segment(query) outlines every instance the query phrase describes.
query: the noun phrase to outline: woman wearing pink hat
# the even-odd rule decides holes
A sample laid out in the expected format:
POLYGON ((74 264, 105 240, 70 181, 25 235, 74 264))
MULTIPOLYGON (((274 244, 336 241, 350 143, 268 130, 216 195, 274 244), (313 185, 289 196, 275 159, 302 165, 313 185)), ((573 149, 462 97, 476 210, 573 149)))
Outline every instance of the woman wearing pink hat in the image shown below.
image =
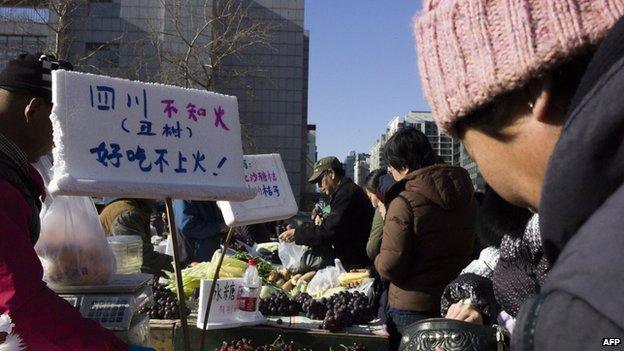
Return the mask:
POLYGON ((423 88, 439 125, 445 132, 461 138, 489 184, 509 202, 539 212, 542 239, 546 257, 554 265, 539 294, 525 302, 518 315, 512 341, 513 350, 581 350, 600 349, 607 338, 624 338, 624 256, 620 253, 624 244, 624 108, 624 19, 624 0, 424 0, 424 10, 415 17, 414 28, 423 88))

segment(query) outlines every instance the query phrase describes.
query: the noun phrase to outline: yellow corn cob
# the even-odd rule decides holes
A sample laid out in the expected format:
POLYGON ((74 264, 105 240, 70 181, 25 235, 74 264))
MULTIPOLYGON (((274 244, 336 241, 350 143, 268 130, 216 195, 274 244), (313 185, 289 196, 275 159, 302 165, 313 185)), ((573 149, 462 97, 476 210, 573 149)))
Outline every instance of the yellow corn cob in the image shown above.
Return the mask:
POLYGON ((353 283, 360 282, 364 279, 369 278, 370 276, 368 272, 354 272, 350 273, 341 273, 338 277, 338 281, 340 285, 348 285, 353 283))

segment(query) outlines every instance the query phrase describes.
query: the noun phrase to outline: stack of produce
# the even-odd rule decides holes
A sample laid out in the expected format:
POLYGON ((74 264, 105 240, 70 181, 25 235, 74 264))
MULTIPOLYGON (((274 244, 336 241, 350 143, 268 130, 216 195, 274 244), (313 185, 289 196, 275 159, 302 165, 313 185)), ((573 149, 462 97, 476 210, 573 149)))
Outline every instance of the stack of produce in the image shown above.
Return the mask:
POLYGON ((367 269, 362 271, 358 271, 345 273, 341 273, 338 277, 338 281, 341 286, 353 288, 359 286, 363 280, 370 278, 370 273, 367 269))
MULTIPOLYGON (((154 306, 145 306, 140 309, 138 313, 144 314, 148 314, 151 319, 179 319, 180 317, 178 300, 174 294, 163 285, 155 283, 152 287, 154 302, 154 306)), ((187 308, 186 315, 190 315, 190 309, 187 308)))
POLYGON ((277 242, 264 242, 266 243, 261 243, 257 244, 257 248, 256 248, 259 253, 270 253, 277 252, 279 247, 279 243, 277 242))
POLYGON ((344 291, 327 298, 316 300, 306 293, 299 294, 295 299, 289 299, 285 293, 281 292, 275 292, 267 298, 260 301, 260 312, 265 315, 278 316, 293 316, 301 312, 305 313, 306 317, 311 319, 323 321, 319 327, 325 329, 332 331, 338 331, 355 324, 366 324, 373 320, 375 316, 375 312, 370 305, 367 297, 363 294, 359 292, 353 293, 344 291))
POLYGON ((280 337, 272 343, 267 345, 257 346, 255 344, 252 340, 245 338, 238 340, 227 342, 223 342, 222 346, 214 350, 217 351, 313 351, 307 348, 297 347, 293 341, 287 342, 283 341, 280 337))
POLYGON ((375 314, 369 303, 368 299, 364 294, 357 292, 353 293, 345 291, 327 298, 323 298, 319 300, 309 299, 304 302, 302 307, 308 318, 318 320, 324 320, 320 327, 332 331, 338 331, 355 324, 366 324, 374 319, 375 314))
POLYGON ((291 300, 284 292, 278 291, 273 293, 267 298, 260 300, 259 305, 259 309, 261 313, 265 315, 282 316, 296 316, 300 312, 301 308, 301 304, 295 300, 291 300))
POLYGON ((290 272, 286 269, 279 269, 271 272, 267 278, 267 282, 276 286, 282 289, 283 291, 291 294, 291 296, 295 296, 300 293, 305 291, 305 289, 316 273, 316 271, 312 271, 304 274, 298 274, 291 276, 290 272))
POLYGON ((231 257, 234 259, 238 259, 246 264, 249 260, 253 258, 257 263, 256 267, 259 275, 265 282, 269 275, 273 270, 271 264, 260 258, 243 251, 239 251, 231 257))
MULTIPOLYGON (((191 267, 181 270, 184 291, 186 295, 192 295, 195 289, 199 288, 202 279, 213 279, 215 275, 216 267, 218 261, 213 257, 214 263, 210 262, 203 262, 191 267)), ((247 263, 237 259, 225 256, 220 271, 219 278, 242 278, 247 267, 247 263)), ((169 274, 170 283, 167 287, 172 291, 176 291, 177 285, 175 277, 173 273, 169 274)))
MULTIPOLYGON (((215 351, 312 351, 309 348, 298 346, 292 341, 282 341, 281 336, 271 344, 259 346, 256 346, 252 340, 245 338, 227 342, 223 342, 222 346, 216 349, 215 351)), ((341 345, 342 349, 345 351, 366 351, 367 349, 361 344, 355 343, 349 346, 341 345)))

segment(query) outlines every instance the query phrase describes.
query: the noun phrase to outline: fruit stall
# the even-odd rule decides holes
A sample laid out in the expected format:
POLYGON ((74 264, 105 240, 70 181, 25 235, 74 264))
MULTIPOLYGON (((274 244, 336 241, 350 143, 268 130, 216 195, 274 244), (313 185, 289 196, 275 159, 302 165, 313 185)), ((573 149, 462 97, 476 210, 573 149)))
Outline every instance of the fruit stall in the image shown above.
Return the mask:
MULTIPOLYGON (((224 255, 218 279, 225 281, 243 276, 249 259, 254 258, 257 262, 258 272, 262 279, 262 287, 260 292, 259 311, 266 318, 259 325, 206 330, 203 350, 352 350, 387 350, 387 338, 372 303, 372 279, 369 272, 365 270, 346 272, 341 267, 331 266, 317 272, 313 271, 302 274, 293 274, 287 269, 275 263, 279 261, 277 255, 278 245, 271 245, 252 254, 241 250, 224 255), (333 273, 333 280, 328 277, 333 273)), ((170 279, 168 284, 153 284, 154 304, 144 310, 151 318, 150 324, 152 345, 158 350, 184 350, 181 322, 169 318, 179 313, 175 292, 177 288, 176 279, 170 279)), ((193 298, 186 298, 190 345, 192 350, 199 350, 202 330, 201 323, 197 323, 198 313, 197 292, 202 280, 214 279, 219 252, 216 252, 211 261, 197 264, 181 271, 184 294, 193 298)))
MULTIPOLYGON (((311 331, 296 329, 271 327, 267 326, 255 326, 216 330, 208 330, 204 350, 214 351, 239 350, 250 351, 254 350, 263 351, 327 350, 344 351, 384 350, 388 348, 386 338, 378 336, 344 332, 336 333, 321 330, 311 331)), ((170 351, 183 349, 183 342, 179 323, 172 321, 156 321, 151 324, 152 346, 156 349, 170 351)), ((191 328, 191 348, 199 351, 199 342, 201 330, 197 328, 191 328)))
POLYGON ((42 218, 42 229, 36 249, 44 268, 44 278, 53 290, 75 307, 85 317, 96 321, 133 346, 153 346, 160 350, 326 350, 331 349, 384 350, 386 341, 373 308, 372 279, 368 271, 346 271, 338 261, 318 271, 302 271, 292 263, 298 264, 306 248, 291 244, 271 242, 256 243, 243 238, 232 238, 234 229, 290 219, 299 212, 280 154, 243 155, 237 101, 235 97, 196 90, 58 70, 53 73, 55 82, 53 92, 56 111, 69 113, 52 114, 55 136, 54 166, 46 165, 41 173, 51 175, 46 184, 53 198, 42 218), (154 279, 147 271, 161 273, 161 269, 144 268, 144 245, 150 245, 145 236, 151 236, 148 223, 141 223, 141 230, 113 232, 110 227, 106 229, 90 197, 129 198, 153 201, 164 199, 171 251, 173 273, 167 278, 154 279), (229 232, 221 249, 208 261, 187 266, 182 261, 173 204, 173 198, 197 201, 216 201, 229 232), (149 110, 154 121, 169 121, 175 108, 162 112, 162 102, 191 101, 211 106, 218 118, 226 118, 229 127, 217 128, 209 123, 196 123, 183 129, 194 136, 181 140, 156 133, 130 133, 124 125, 144 125, 149 110), (130 92, 143 91, 143 108, 114 108, 116 90, 130 101, 130 92), (138 156, 140 150, 162 150, 159 167, 145 166, 138 156), (175 169, 163 157, 168 152, 179 157, 179 167, 175 169), (193 172, 182 167, 190 155, 196 155, 193 172), (128 158, 119 157, 119 145, 128 146, 128 158), (117 153, 116 162, 107 157, 109 145, 117 153), (98 99, 105 104, 94 106, 93 91, 97 87, 98 99), (130 146, 137 143, 138 134, 142 145, 134 153, 130 146), (86 89, 66 89, 70 86, 86 89))

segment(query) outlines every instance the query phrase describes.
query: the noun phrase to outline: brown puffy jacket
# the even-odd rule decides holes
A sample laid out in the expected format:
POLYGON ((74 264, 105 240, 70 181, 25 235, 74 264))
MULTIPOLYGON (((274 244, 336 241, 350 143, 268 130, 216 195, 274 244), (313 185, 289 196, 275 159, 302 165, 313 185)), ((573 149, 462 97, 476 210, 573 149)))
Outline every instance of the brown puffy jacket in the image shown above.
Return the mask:
POLYGON ((473 187, 468 174, 463 168, 439 164, 409 173, 403 180, 395 185, 390 193, 399 195, 387 199, 390 203, 384 223, 381 250, 375 261, 375 266, 381 276, 391 282, 389 290, 389 307, 397 309, 426 312, 439 311, 440 300, 444 287, 455 278, 470 261, 475 238, 474 224, 476 213, 476 206, 473 187))

